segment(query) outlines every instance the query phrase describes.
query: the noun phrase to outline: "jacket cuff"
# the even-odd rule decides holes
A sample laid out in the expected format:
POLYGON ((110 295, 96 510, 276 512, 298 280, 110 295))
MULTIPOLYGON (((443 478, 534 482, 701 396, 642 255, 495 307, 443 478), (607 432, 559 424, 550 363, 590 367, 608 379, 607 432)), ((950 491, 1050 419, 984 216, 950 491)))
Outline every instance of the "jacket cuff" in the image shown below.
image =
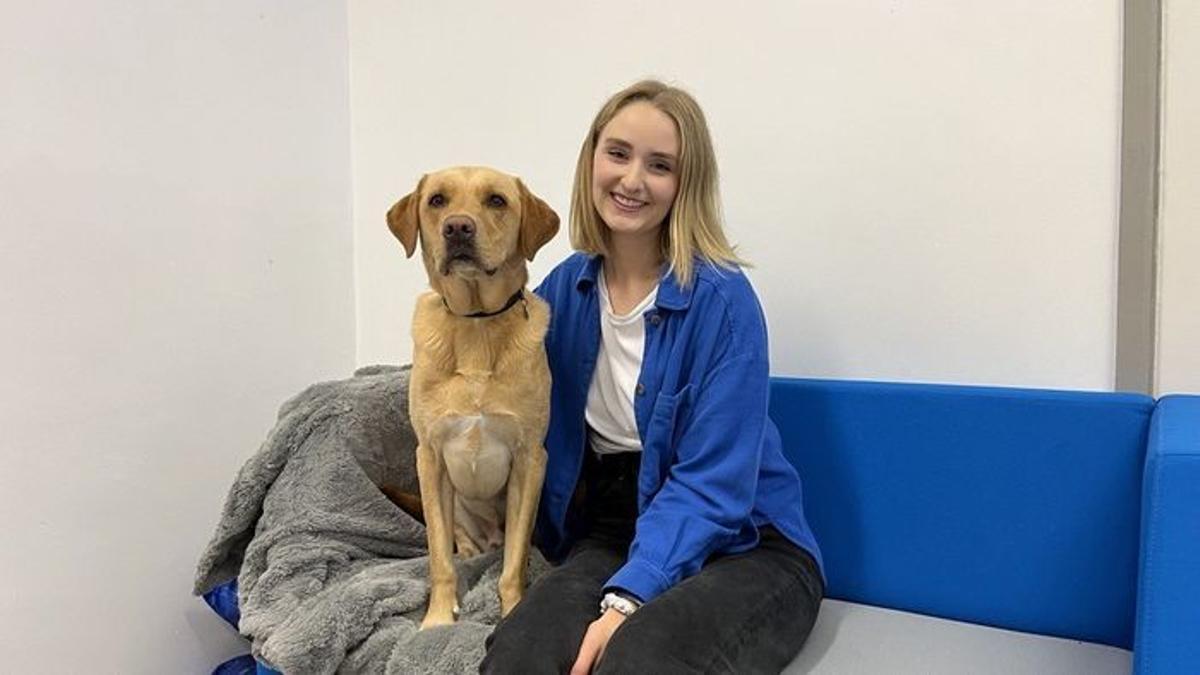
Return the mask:
POLYGON ((672 584, 664 574, 657 568, 639 560, 629 560, 604 584, 604 588, 619 588, 625 590, 639 598, 643 603, 647 603, 670 588, 672 584))

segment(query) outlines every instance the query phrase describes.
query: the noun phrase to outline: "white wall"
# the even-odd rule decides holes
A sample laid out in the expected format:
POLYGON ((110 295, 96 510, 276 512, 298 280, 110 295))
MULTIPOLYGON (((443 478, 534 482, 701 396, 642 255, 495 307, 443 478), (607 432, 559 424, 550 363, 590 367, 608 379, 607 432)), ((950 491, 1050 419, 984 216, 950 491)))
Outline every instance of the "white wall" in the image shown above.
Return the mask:
MULTIPOLYGON (((674 80, 694 91, 708 114, 720 158, 728 229, 757 268, 751 273, 768 311, 776 374, 1110 389, 1114 379, 1115 259, 1119 164, 1121 2, 890 2, 646 3, 623 0, 606 3, 401 3, 360 0, 350 10, 359 363, 407 361, 412 298, 426 285, 420 263, 405 259, 384 225, 384 212, 428 170, 459 163, 490 163, 521 175, 565 217, 578 145, 593 114, 610 92, 647 74, 674 80)), ((569 250, 565 231, 532 266, 535 281, 569 250)))
POLYGON ((1188 0, 1164 0, 1162 97, 1161 190, 1159 232, 1159 335, 1156 389, 1159 393, 1186 392, 1200 393, 1200 191, 1196 190, 1200 182, 1200 6, 1188 0))
MULTIPOLYGON (((1112 382, 1120 3, 777 2, 746 9, 715 2, 665 5, 534 2, 464 9, 366 0, 343 5, 262 0, 181 6, 52 0, 5 9, 0 26, 0 515, 6 542, 0 555, 0 658, 10 672, 204 672, 245 645, 188 593, 195 565, 235 471, 265 436, 279 402, 312 381, 345 376, 358 363, 406 361, 412 297, 426 284, 419 264, 403 259, 382 214, 426 170, 453 163, 490 163, 518 172, 564 215, 580 135, 606 95, 643 74, 678 80, 696 93, 708 111, 718 146, 730 232, 758 267, 752 273, 769 312, 777 374, 1108 388, 1112 382), (351 238, 351 147, 356 214, 351 238)), ((1165 254, 1161 383, 1170 379, 1198 332, 1183 321, 1196 297, 1183 265, 1165 254)), ((1167 242, 1187 241, 1184 193, 1166 185, 1167 242)), ((532 266, 535 280, 568 252, 565 231, 532 266)), ((1192 96, 1167 106, 1167 132, 1180 129, 1192 96)), ((1187 153, 1166 147, 1167 171, 1187 177, 1186 155, 1187 153)))
POLYGON ((12 673, 104 673, 205 672, 246 646, 190 593, 193 571, 236 470, 266 436, 280 402, 312 381, 349 375, 354 358, 347 32, 344 5, 266 0, 214 3, 126 3, 50 0, 7 4, 0 19, 0 413, 0 664, 12 673))

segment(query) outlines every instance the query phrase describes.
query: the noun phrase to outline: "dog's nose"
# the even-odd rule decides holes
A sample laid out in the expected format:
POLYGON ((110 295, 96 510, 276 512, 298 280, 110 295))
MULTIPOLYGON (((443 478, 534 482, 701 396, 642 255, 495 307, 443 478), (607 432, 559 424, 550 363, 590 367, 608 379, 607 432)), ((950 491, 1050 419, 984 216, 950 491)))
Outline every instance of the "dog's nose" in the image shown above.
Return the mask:
POLYGON ((475 234, 476 226, 473 220, 466 216, 453 216, 444 220, 443 229, 443 236, 446 240, 451 242, 460 241, 468 241, 473 239, 475 234))

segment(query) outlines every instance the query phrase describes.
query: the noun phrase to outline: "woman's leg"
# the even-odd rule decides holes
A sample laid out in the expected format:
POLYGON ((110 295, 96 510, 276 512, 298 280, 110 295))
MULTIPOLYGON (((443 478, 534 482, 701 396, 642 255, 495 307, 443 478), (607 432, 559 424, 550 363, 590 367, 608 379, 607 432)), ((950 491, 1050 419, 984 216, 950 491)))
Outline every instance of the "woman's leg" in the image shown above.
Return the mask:
POLYGON ((588 625, 598 617, 603 584, 624 564, 632 537, 636 515, 636 473, 638 457, 631 453, 624 456, 600 458, 588 452, 583 470, 586 487, 586 507, 584 517, 589 535, 576 545, 564 563, 546 573, 528 589, 524 598, 496 628, 487 641, 487 653, 481 667, 481 673, 514 674, 566 673, 574 662, 588 625))
POLYGON ((770 527, 763 528, 759 547, 745 553, 721 557, 710 561, 701 571, 640 608, 624 622, 611 639, 595 673, 778 673, 796 656, 814 624, 824 588, 816 564, 808 554, 770 527))
POLYGON ((524 599, 497 626, 486 641, 487 652, 480 666, 480 673, 503 675, 567 673, 574 662, 587 627, 597 617, 602 585, 624 563, 626 550, 605 540, 587 539, 578 544, 563 564, 548 571, 527 590, 524 599))

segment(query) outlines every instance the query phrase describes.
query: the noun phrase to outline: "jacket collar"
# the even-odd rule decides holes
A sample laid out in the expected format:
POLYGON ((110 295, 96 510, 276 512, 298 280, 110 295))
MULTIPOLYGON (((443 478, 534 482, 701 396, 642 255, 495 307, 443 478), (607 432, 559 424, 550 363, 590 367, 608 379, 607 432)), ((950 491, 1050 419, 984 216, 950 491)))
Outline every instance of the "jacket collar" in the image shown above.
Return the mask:
MULTIPOLYGON (((658 289, 655 304, 657 308, 661 309, 678 311, 687 309, 690 305, 692 295, 695 285, 695 278, 699 273, 703 263, 697 258, 694 262, 693 283, 685 288, 680 286, 668 267, 664 266, 658 289)), ((594 287, 598 277, 602 261, 602 257, 598 255, 590 255, 581 268, 576 278, 576 288, 581 291, 588 291, 594 287)))

